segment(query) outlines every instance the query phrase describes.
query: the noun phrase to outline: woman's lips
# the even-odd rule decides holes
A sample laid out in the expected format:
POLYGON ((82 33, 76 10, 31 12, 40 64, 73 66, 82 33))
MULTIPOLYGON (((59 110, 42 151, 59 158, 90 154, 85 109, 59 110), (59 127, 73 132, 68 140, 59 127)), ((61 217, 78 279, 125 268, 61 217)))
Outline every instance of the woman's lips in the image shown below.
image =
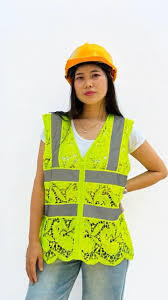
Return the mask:
POLYGON ((95 92, 88 92, 84 94, 87 95, 87 96, 95 94, 95 92))

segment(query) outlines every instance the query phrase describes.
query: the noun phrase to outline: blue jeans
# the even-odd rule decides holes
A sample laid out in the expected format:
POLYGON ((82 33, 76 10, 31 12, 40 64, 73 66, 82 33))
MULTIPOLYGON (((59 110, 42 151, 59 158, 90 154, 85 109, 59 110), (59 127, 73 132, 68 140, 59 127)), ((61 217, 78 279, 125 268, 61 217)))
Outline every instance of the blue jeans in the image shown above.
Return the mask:
POLYGON ((25 300, 67 300, 69 297, 72 288, 76 279, 81 267, 82 273, 82 300, 123 300, 124 291, 126 275, 129 263, 129 260, 125 259, 122 262, 115 266, 109 266, 98 263, 94 265, 88 265, 80 260, 72 260, 68 262, 62 261, 58 259, 52 264, 46 264, 43 260, 43 271, 40 271, 36 263, 37 282, 31 284, 29 279, 29 284, 25 300))

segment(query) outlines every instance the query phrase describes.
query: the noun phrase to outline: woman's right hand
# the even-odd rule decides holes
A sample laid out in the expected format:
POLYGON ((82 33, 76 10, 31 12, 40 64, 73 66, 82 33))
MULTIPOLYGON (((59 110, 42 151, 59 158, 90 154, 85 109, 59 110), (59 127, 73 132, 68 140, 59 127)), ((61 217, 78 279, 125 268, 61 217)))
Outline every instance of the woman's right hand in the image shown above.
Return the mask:
POLYGON ((41 241, 35 241, 33 242, 29 242, 29 244, 27 248, 26 255, 26 271, 29 278, 32 284, 37 281, 36 268, 36 261, 38 264, 39 270, 42 271, 43 269, 43 263, 42 252, 42 248, 40 242, 41 241))

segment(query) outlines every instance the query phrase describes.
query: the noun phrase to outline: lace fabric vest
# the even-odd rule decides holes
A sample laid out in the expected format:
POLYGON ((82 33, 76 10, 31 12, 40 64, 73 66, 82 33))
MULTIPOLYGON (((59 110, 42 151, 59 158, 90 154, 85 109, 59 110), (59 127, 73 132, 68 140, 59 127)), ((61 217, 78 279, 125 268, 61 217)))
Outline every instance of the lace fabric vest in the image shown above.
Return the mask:
POLYGON ((118 265, 124 258, 133 259, 134 253, 133 246, 128 227, 123 213, 119 206, 130 169, 130 163, 128 155, 128 142, 134 121, 132 120, 111 114, 108 115, 98 135, 84 156, 83 158, 76 143, 69 118, 63 115, 63 120, 57 113, 47 113, 42 115, 45 131, 45 148, 43 156, 44 185, 45 193, 44 211, 40 228, 39 236, 42 247, 44 261, 48 264, 53 263, 57 258, 64 261, 69 261, 73 259, 81 260, 88 264, 94 265, 99 262, 106 265, 118 265))

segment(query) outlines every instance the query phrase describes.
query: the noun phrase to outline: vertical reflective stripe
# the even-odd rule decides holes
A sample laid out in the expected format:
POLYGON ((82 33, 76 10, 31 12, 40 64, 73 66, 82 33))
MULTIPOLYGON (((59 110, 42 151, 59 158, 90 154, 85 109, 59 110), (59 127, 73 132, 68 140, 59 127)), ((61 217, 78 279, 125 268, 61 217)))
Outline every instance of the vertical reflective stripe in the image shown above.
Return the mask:
MULTIPOLYGON (((125 118, 120 116, 114 115, 114 118, 112 131, 110 143, 109 155, 107 167, 107 170, 111 170, 114 171, 117 169, 119 158, 121 144, 123 133, 125 118)), ((52 153, 52 167, 59 167, 58 157, 60 141, 61 139, 61 134, 62 120, 60 116, 52 112, 51 117, 51 133, 52 153)))
POLYGON ((52 167, 59 167, 58 157, 60 141, 61 139, 61 132, 62 120, 60 116, 54 113, 51 113, 51 134, 52 152, 52 167))
POLYGON ((116 170, 118 165, 120 149, 123 132, 124 124, 125 119, 124 118, 120 116, 114 115, 114 118, 112 132, 110 144, 109 159, 108 158, 107 170, 116 170))

